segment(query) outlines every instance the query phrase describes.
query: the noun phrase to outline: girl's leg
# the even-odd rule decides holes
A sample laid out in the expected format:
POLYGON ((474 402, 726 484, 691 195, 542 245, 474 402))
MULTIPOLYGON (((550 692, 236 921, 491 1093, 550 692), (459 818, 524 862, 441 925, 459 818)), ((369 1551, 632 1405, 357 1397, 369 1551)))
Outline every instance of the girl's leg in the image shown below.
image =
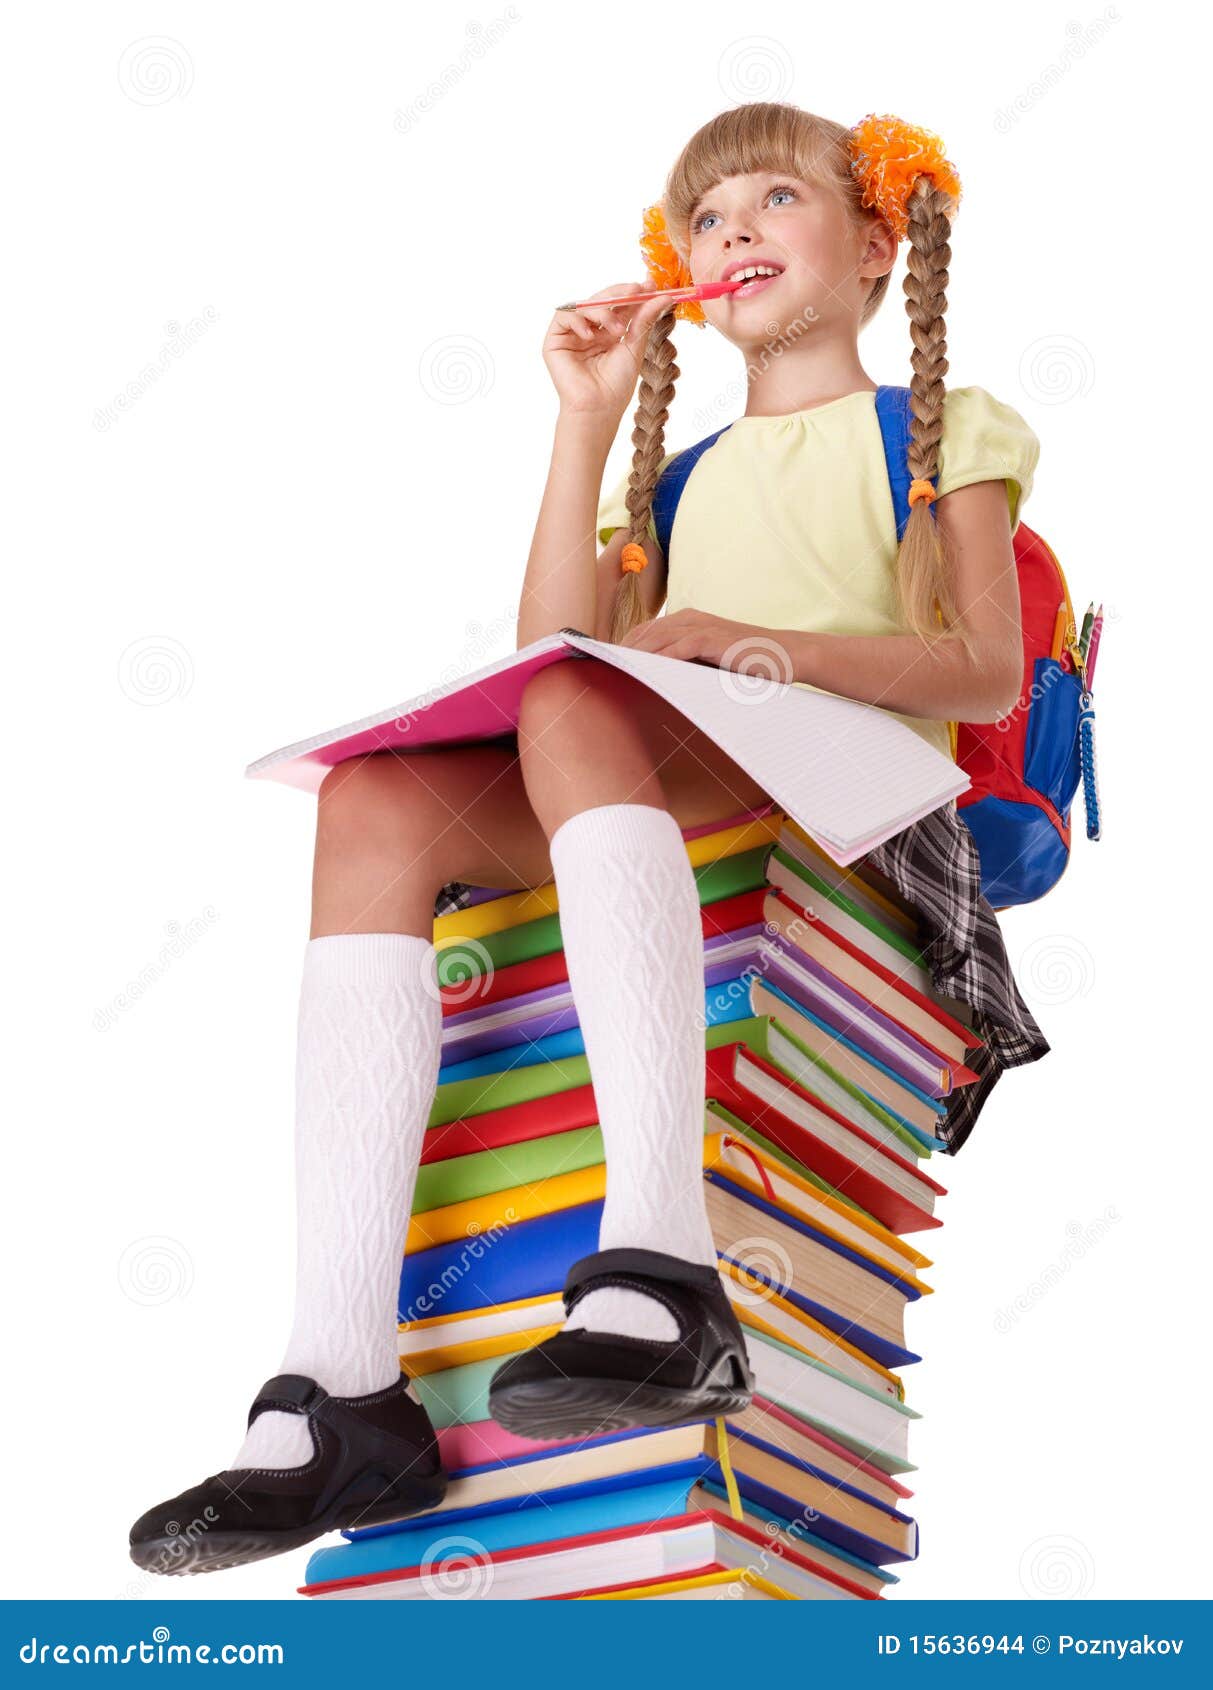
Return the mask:
MULTIPOLYGON (((646 689, 608 665, 570 661, 542 670, 524 695, 519 731, 522 768, 531 804, 547 834, 559 897, 563 938, 598 1103, 608 1168, 599 1248, 639 1247, 715 1267, 716 1255, 706 1211, 702 1170, 704 1111, 703 947, 699 899, 680 829, 765 803, 768 795, 706 736, 646 689)), ((566 1326, 666 1342, 679 1338, 679 1325, 663 1303, 635 1289, 592 1289, 578 1304, 566 1326)))
MULTIPOLYGON (((490 746, 406 755, 382 753, 336 766, 322 784, 318 804, 311 933, 305 950, 299 1012, 296 1094, 297 1283, 293 1327, 277 1373, 314 1377, 330 1394, 361 1398, 399 1380, 396 1319, 399 1272, 422 1138, 431 1109, 440 1060, 442 1018, 432 934, 435 895, 449 878, 505 886, 543 883, 550 871, 546 842, 530 808, 513 752, 490 746)), ((230 1468, 284 1469, 308 1463, 315 1451, 307 1419, 296 1413, 268 1409, 254 1419, 230 1468)))

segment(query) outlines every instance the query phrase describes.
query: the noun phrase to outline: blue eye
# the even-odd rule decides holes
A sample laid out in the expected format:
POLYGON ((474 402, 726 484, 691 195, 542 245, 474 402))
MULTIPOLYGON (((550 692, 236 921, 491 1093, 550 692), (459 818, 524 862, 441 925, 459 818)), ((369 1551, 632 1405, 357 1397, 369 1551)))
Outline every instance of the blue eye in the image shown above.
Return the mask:
MULTIPOLYGON (((693 234, 698 234, 703 232, 711 219, 719 215, 708 212, 692 220, 689 231, 693 234)), ((768 201, 774 201, 778 195, 788 195, 792 200, 798 197, 795 189, 788 185, 778 185, 770 190, 767 197, 768 201)))

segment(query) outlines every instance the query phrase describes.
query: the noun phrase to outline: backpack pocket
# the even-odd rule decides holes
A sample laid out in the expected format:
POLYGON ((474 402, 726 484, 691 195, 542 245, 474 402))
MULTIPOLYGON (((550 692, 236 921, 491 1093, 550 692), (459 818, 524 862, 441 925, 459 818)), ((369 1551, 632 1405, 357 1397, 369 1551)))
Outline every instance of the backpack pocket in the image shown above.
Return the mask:
POLYGON ((1024 772, 1025 782, 1048 799, 1066 820, 1081 778, 1081 760, 1078 728, 1082 687, 1079 678, 1053 657, 1040 657, 1034 663, 1032 698, 1025 737, 1024 772))

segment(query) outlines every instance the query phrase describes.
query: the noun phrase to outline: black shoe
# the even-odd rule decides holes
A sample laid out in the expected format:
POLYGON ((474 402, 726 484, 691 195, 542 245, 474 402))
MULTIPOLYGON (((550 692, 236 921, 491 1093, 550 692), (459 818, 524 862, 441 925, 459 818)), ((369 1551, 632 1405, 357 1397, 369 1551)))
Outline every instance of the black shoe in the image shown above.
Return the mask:
POLYGON ((197 1573, 231 1567, 296 1548, 329 1531, 393 1521, 437 1506, 447 1490, 435 1434, 425 1409, 408 1394, 408 1378, 364 1397, 331 1396, 310 1377, 287 1373, 267 1380, 250 1408, 248 1423, 266 1409, 305 1413, 317 1452, 308 1464, 290 1469, 227 1469, 142 1514, 130 1531, 130 1557, 142 1569, 169 1574, 197 1573))
POLYGON ((614 1248, 588 1255, 569 1268, 563 1295, 567 1315, 587 1292, 611 1285, 654 1295, 676 1318, 681 1334, 677 1341, 647 1340, 580 1329, 558 1332, 537 1346, 513 1356, 492 1378, 489 1399, 490 1415, 509 1431, 536 1439, 595 1435, 626 1428, 674 1426, 748 1408, 754 1387, 741 1328, 715 1269, 644 1248, 614 1248))

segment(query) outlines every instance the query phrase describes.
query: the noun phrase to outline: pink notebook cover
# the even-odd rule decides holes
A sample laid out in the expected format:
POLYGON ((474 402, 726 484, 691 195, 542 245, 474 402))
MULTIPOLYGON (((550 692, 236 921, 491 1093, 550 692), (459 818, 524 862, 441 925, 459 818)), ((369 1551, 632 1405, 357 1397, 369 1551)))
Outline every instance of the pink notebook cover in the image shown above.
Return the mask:
POLYGON ((521 695, 529 677, 552 661, 607 661, 666 699, 749 773, 776 804, 812 836, 843 867, 968 788, 970 780, 956 764, 888 712, 803 685, 751 678, 738 672, 599 641, 564 630, 498 660, 481 671, 410 701, 271 753, 246 768, 248 778, 274 780, 315 793, 329 768, 350 758, 388 749, 417 749, 502 738, 515 732, 521 695))

